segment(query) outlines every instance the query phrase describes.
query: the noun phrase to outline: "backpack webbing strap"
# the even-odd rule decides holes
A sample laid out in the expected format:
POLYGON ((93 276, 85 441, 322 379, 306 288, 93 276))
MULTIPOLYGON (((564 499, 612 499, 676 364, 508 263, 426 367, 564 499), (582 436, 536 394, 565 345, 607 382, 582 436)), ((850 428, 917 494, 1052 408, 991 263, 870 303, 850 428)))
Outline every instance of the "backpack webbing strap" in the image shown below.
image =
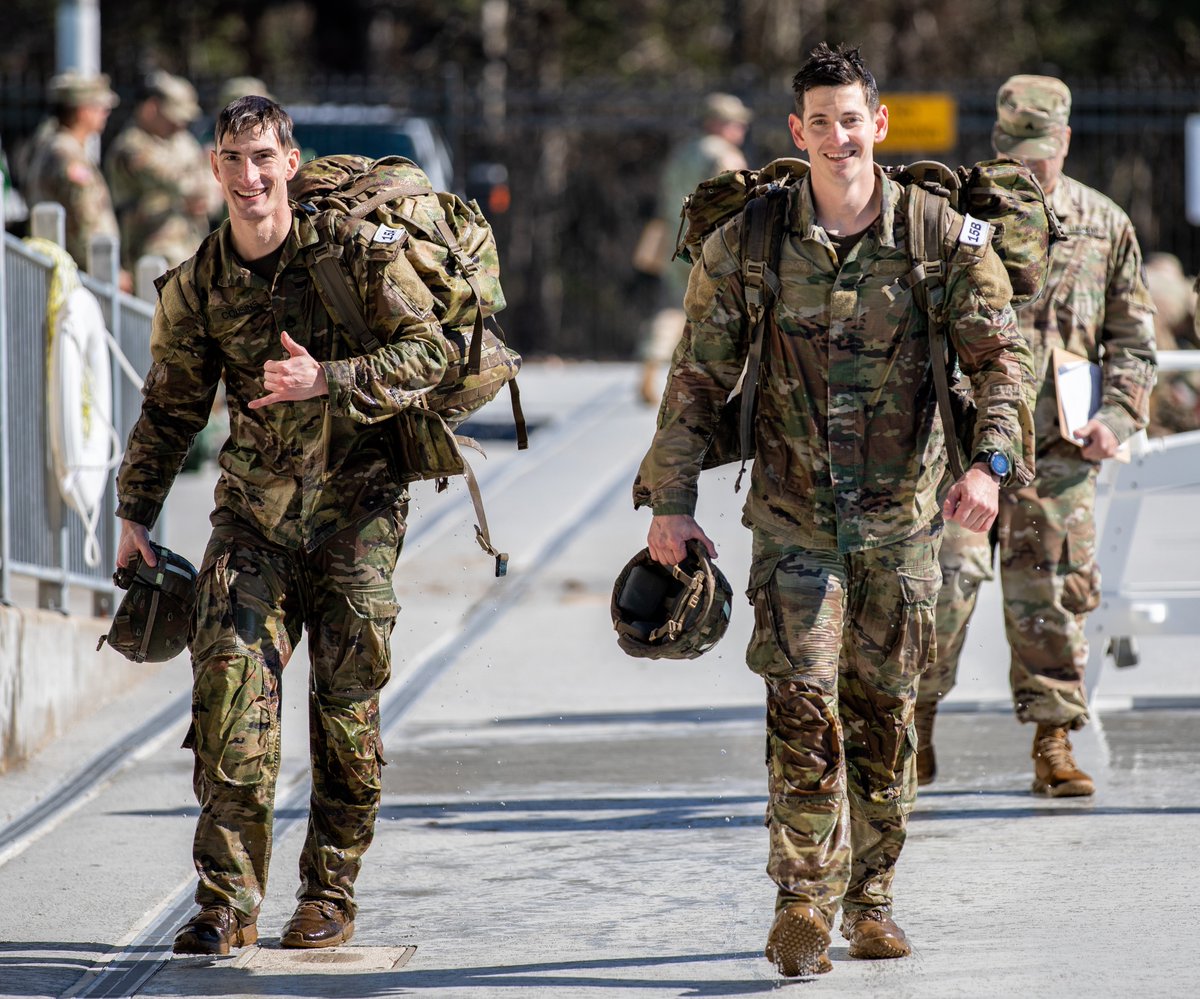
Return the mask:
POLYGON ((454 257, 464 278, 471 290, 476 302, 476 316, 474 322, 472 340, 469 353, 468 369, 471 374, 479 374, 481 370, 483 319, 483 300, 482 291, 477 278, 478 263, 463 250, 449 224, 443 218, 436 220, 435 225, 445 244, 454 257))
MULTIPOLYGON (((463 455, 463 473, 477 520, 475 527, 476 539, 483 551, 495 559, 495 575, 500 578, 506 575, 509 558, 508 553, 497 550, 492 543, 481 494, 477 481, 469 463, 463 455)), ((468 444, 483 453, 476 443, 467 437, 455 435, 455 439, 461 444, 468 444)))
POLYGON ((941 256, 942 236, 942 221, 947 204, 946 199, 926 191, 919 183, 908 186, 907 198, 908 246, 912 265, 911 284, 914 298, 926 314, 933 381, 951 470, 956 481, 964 475, 964 469, 950 397, 948 347, 945 328, 938 305, 931 293, 929 282, 944 277, 946 268, 941 256))
MULTIPOLYGON (((409 197, 415 197, 434 193, 433 189, 426 185, 412 184, 408 185, 400 185, 382 190, 378 192, 366 201, 355 205, 348 213, 353 217, 363 219, 381 205, 388 202, 409 197)), ((346 197, 352 197, 354 193, 361 193, 352 188, 346 197)))
MULTIPOLYGON (((477 275, 479 268, 478 261, 465 252, 449 224, 444 218, 436 220, 435 225, 445 244, 453 255, 476 301, 476 313, 466 371, 477 375, 481 372, 484 322, 484 303, 482 291, 477 275)), ((520 401, 520 394, 514 377, 508 383, 518 450, 528 449, 527 427, 520 401)), ((503 343, 503 338, 497 330, 496 335, 503 343)))
POLYGON ((367 324, 357 290, 351 282, 350 276, 340 262, 341 247, 323 241, 311 252, 309 269, 319 294, 328 310, 337 318, 358 341, 362 349, 369 353, 379 350, 383 346, 367 324))
POLYGON ((771 302, 780 290, 777 272, 788 192, 782 188, 772 188, 765 194, 751 200, 745 210, 741 248, 743 283, 748 319, 753 326, 742 385, 739 421, 739 448, 741 464, 734 488, 739 491, 752 446, 756 400, 766 328, 772 313, 771 302))

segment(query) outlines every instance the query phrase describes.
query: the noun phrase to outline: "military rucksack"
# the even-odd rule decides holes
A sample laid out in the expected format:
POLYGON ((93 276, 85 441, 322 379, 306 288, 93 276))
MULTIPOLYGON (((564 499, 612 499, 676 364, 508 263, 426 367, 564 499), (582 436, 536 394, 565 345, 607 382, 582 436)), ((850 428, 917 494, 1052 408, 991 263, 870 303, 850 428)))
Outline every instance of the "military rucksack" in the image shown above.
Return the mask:
MULTIPOLYGON (((508 557, 493 547, 477 483, 462 453, 462 445, 483 452, 476 441, 452 431, 509 385, 518 450, 529 445, 515 377, 522 362, 519 354, 507 346, 493 315, 505 307, 493 230, 475 202, 465 202, 454 193, 434 191, 423 171, 412 161, 396 156, 373 160, 360 156, 340 155, 318 158, 303 165, 289 184, 289 196, 316 211, 336 211, 377 225, 376 242, 396 242, 435 298, 435 313, 449 347, 448 365, 442 380, 419 403, 405 408, 391 421, 394 464, 400 481, 436 479, 439 492, 446 487, 448 475, 465 476, 478 521, 476 532, 481 547, 496 559, 496 575, 505 575, 508 557)), ((361 299, 341 260, 341 247, 322 242, 309 257, 310 274, 326 308, 355 339, 355 349, 366 353, 381 347, 367 324, 361 299)))
MULTIPOLYGON (((956 479, 964 473, 962 453, 971 449, 975 406, 968 393, 955 386, 956 358, 946 336, 942 304, 950 259, 962 246, 979 250, 990 243, 1001 259, 1013 285, 1013 308, 1022 309, 1040 297, 1049 275, 1049 246, 1065 236, 1034 175, 1016 159, 998 158, 955 170, 933 160, 882 169, 891 180, 907 187, 904 201, 911 271, 884 290, 892 297, 909 287, 928 320, 933 375, 951 468, 956 479), (950 207, 960 214, 951 224, 946 215, 950 207)), ((795 158, 780 158, 757 170, 728 171, 702 183, 683 203, 675 256, 695 264, 706 236, 741 212, 745 214, 741 236, 742 277, 752 335, 741 391, 726 403, 702 465, 713 467, 741 458, 742 466, 735 489, 753 452, 753 415, 762 348, 772 297, 780 292, 777 271, 789 191, 808 174, 808 162, 795 158)), ((1021 461, 1014 462, 1014 482, 1029 477, 1029 471, 1021 461)))

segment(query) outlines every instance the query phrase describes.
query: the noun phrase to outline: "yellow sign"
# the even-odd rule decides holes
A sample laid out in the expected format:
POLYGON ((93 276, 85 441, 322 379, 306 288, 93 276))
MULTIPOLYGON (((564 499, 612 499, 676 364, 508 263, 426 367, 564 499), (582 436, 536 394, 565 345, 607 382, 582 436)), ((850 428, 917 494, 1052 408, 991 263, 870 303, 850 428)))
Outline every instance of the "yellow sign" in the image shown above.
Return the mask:
POLYGON ((934 154, 953 151, 957 145, 957 103, 949 93, 895 93, 881 95, 881 102, 887 106, 889 114, 888 136, 877 148, 883 152, 934 154))

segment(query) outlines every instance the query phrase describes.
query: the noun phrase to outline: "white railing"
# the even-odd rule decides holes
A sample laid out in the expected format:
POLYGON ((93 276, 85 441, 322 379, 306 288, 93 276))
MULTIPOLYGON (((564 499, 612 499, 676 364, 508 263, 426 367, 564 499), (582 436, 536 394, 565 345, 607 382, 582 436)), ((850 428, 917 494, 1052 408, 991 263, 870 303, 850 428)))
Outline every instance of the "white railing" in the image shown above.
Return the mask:
MULTIPOLYGON (((1096 510, 1097 528, 1097 556, 1102 576, 1100 604, 1086 619, 1089 654, 1084 681, 1090 702, 1097 690, 1105 657, 1111 653, 1118 666, 1136 663, 1136 637, 1200 635, 1200 430, 1155 439, 1139 434, 1133 439, 1130 463, 1105 462, 1098 481, 1096 510)), ((1158 354, 1160 372, 1200 371, 1200 351, 1163 351, 1158 354)))
MULTIPOLYGON (((62 502, 50 473, 47 410, 46 320, 51 261, 5 232, 0 243, 0 602, 14 602, 13 580, 34 582, 36 595, 22 596, 20 602, 35 601, 39 607, 68 611, 72 587, 91 593, 93 613, 109 613, 114 587, 111 576, 116 551, 115 483, 109 482, 100 519, 100 560, 97 566, 88 566, 84 557, 86 529, 82 519, 62 502)), ((153 305, 118 290, 119 247, 112 237, 97 237, 90 246, 87 273, 82 275, 83 284, 99 299, 107 327, 135 369, 144 375, 150 364, 149 343, 153 305)), ((112 366, 113 422, 123 443, 140 411, 141 397, 114 360, 112 366)), ((63 211, 61 206, 42 204, 33 211, 34 234, 63 244, 63 211)))

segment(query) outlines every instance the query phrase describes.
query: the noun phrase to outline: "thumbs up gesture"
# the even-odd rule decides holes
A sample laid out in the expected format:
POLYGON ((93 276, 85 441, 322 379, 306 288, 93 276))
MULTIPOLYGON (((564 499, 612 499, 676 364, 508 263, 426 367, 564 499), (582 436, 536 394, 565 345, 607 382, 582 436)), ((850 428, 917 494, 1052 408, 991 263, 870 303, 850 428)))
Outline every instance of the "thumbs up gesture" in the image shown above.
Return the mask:
POLYGON ((281 334, 281 342, 288 356, 285 360, 267 360, 264 365, 264 387, 269 394, 248 402, 249 408, 255 409, 283 401, 297 401, 327 394, 328 388, 323 367, 308 352, 305 348, 296 344, 284 330, 281 334))

